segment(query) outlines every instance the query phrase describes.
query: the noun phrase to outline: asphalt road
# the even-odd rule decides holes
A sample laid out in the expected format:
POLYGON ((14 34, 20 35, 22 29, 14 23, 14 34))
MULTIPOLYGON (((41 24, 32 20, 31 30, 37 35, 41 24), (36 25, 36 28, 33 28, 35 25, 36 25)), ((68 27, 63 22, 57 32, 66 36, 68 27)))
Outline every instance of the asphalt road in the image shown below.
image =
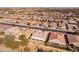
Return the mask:
POLYGON ((52 29, 45 28, 41 27, 37 27, 24 25, 16 24, 15 25, 13 24, 4 23, 0 23, 1 24, 5 25, 16 26, 25 28, 29 28, 42 30, 49 31, 61 32, 66 33, 73 34, 74 32, 64 30, 52 29))

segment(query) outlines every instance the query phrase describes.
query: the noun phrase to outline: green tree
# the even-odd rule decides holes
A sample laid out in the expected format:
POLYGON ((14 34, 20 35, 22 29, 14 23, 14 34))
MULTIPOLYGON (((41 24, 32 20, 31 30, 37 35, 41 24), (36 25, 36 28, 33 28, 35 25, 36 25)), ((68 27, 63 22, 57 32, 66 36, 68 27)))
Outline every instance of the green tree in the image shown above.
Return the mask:
POLYGON ((0 35, 4 35, 5 34, 4 31, 0 31, 0 35))
POLYGON ((19 37, 19 41, 20 40, 22 41, 26 39, 26 36, 23 34, 22 33, 19 37))
POLYGON ((1 45, 4 41, 4 38, 0 38, 0 43, 1 45))
POLYGON ((23 34, 19 36, 19 40, 21 40, 21 45, 26 46, 28 45, 29 39, 26 39, 26 36, 23 34))
POLYGON ((19 42, 15 41, 15 36, 13 35, 5 35, 5 44, 6 46, 11 48, 14 49, 18 48, 19 46, 19 42))
POLYGON ((74 34, 79 35, 79 31, 75 31, 74 34))
POLYGON ((14 41, 12 44, 11 48, 14 49, 20 48, 19 47, 19 42, 18 41, 14 41))

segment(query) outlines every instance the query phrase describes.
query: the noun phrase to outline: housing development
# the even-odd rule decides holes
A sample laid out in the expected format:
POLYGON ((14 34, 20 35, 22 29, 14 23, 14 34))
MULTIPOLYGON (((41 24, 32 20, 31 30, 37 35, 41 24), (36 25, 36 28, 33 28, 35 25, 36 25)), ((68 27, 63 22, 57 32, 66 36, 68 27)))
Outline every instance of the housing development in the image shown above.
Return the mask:
POLYGON ((46 8, 39 8, 32 7, 28 8, 0 8, 0 51, 2 52, 6 51, 4 52, 12 52, 10 51, 15 52, 72 52, 79 51, 79 8, 52 8, 54 7, 46 8))

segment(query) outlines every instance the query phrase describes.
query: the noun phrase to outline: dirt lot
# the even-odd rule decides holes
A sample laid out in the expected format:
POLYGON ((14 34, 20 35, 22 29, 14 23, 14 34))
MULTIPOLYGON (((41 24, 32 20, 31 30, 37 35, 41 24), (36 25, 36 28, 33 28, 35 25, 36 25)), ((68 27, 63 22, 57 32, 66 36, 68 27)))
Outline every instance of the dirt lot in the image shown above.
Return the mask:
POLYGON ((28 46, 29 46, 32 52, 36 52, 37 50, 37 48, 41 48, 45 51, 50 51, 50 50, 54 52, 67 52, 67 50, 57 48, 48 46, 45 46, 41 44, 38 44, 38 41, 37 43, 31 42, 29 42, 28 46))
POLYGON ((4 45, 0 45, 0 52, 17 52, 17 50, 13 50, 9 48, 8 48, 4 45))
MULTIPOLYGON (((68 52, 66 50, 53 47, 48 46, 44 46, 44 45, 37 43, 39 42, 35 43, 31 41, 30 41, 27 47, 31 48, 30 49, 30 52, 37 52, 37 48, 41 48, 46 52, 47 51, 60 52, 68 52)), ((0 52, 24 52, 24 47, 22 46, 21 45, 18 49, 14 50, 11 49, 6 47, 6 46, 2 44, 1 46, 0 44, 0 52)))

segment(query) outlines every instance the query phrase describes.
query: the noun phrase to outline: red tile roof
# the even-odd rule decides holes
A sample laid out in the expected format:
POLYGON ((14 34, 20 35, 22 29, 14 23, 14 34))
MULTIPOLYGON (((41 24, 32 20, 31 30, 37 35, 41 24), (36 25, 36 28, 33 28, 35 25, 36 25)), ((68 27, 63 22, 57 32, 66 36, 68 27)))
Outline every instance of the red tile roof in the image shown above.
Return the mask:
POLYGON ((61 44, 60 42, 62 42, 65 43, 65 38, 63 33, 60 33, 60 32, 51 32, 50 37, 49 37, 49 41, 50 41, 54 43, 56 41, 61 44), (59 41, 59 42, 58 41, 59 41))

